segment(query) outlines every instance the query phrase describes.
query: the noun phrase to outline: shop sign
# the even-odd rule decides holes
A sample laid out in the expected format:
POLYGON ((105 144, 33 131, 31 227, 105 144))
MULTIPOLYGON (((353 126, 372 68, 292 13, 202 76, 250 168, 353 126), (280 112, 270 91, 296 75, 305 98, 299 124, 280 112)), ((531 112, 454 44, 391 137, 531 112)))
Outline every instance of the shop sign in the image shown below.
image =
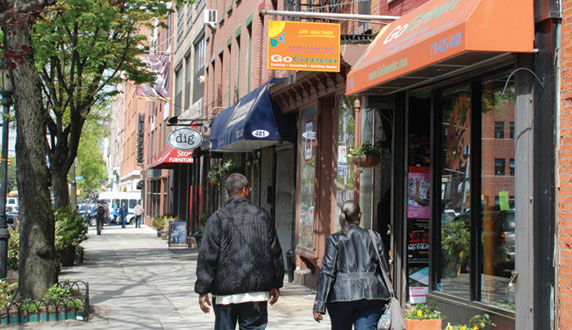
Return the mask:
POLYGON ((313 141, 311 140, 315 139, 315 133, 313 130, 313 121, 307 121, 305 124, 305 130, 303 134, 301 135, 305 138, 304 145, 304 161, 308 161, 312 160, 313 154, 313 141))
POLYGON ((203 139, 202 135, 197 131, 193 129, 189 128, 180 128, 170 133, 168 140, 169 145, 178 150, 193 150, 202 145, 203 139))
POLYGON ((268 25, 268 49, 267 68, 273 70, 292 70, 305 71, 340 72, 340 24, 336 23, 318 23, 302 22, 280 21, 270 21, 268 25))

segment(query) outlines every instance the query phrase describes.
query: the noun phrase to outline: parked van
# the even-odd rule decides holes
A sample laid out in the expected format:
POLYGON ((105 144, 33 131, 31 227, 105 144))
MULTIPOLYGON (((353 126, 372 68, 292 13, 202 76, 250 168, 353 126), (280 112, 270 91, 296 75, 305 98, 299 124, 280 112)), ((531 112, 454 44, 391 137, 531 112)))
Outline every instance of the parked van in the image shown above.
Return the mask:
POLYGON ((108 208, 109 221, 113 220, 113 210, 116 205, 121 206, 124 204, 128 207, 128 214, 126 222, 130 224, 134 222, 134 209, 137 203, 141 201, 141 191, 135 192, 103 192, 99 193, 98 201, 99 200, 103 201, 107 206, 108 208))

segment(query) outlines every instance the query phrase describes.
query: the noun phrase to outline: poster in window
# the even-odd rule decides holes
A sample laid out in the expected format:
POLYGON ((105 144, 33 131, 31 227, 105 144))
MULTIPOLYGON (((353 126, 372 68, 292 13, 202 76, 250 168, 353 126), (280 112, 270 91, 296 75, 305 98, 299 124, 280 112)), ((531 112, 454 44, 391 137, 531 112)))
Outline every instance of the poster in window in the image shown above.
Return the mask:
POLYGON ((169 247, 187 247, 186 237, 187 235, 187 229, 186 222, 181 221, 179 222, 170 222, 169 227, 169 247))
POLYGON ((430 169, 429 167, 409 166, 408 181, 408 201, 407 218, 421 218, 428 219, 430 211, 429 208, 430 169))
POLYGON ((313 121, 308 121, 305 123, 305 127, 303 135, 304 139, 304 159, 305 161, 309 161, 312 159, 313 155, 313 141, 311 141, 315 138, 315 134, 313 130, 313 121))

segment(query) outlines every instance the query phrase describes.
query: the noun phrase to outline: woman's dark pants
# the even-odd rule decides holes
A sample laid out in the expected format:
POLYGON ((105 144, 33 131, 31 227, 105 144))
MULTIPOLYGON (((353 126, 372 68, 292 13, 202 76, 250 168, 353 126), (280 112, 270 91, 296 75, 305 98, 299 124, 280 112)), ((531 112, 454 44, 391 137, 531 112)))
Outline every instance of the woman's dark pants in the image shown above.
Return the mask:
POLYGON ((379 300, 358 300, 360 301, 339 302, 327 303, 327 309, 331 320, 332 330, 351 330, 353 324, 356 330, 376 330, 377 323, 383 312, 385 307, 385 301, 379 300))

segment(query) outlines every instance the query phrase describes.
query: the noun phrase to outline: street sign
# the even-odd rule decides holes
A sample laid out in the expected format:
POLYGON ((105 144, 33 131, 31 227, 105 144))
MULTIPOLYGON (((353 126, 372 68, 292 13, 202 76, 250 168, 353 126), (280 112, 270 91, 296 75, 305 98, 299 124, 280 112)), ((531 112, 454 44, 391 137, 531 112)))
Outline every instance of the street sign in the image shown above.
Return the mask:
POLYGON ((171 132, 168 138, 169 145, 178 150, 193 150, 202 145, 203 139, 202 135, 197 131, 193 129, 189 128, 181 128, 171 132))

